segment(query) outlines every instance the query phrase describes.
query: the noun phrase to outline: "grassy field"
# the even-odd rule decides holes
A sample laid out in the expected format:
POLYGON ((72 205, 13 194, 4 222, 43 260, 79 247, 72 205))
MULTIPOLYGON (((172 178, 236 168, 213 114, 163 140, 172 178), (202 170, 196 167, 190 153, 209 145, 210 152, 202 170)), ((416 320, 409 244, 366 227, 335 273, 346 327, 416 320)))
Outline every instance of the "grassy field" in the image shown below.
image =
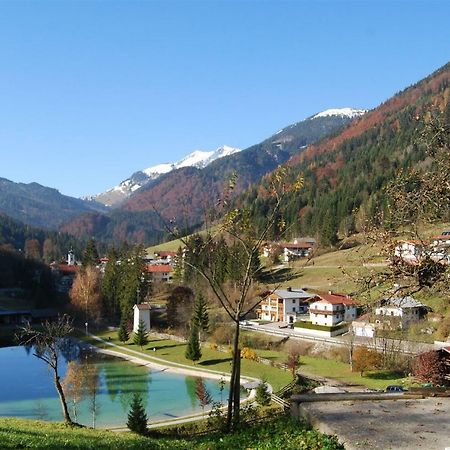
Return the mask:
POLYGON ((0 434, 1 448, 44 448, 52 450, 69 449, 90 449, 101 450, 105 449, 120 450, 142 449, 163 450, 228 450, 255 449, 266 450, 282 448, 286 450, 343 450, 343 446, 339 444, 336 439, 308 429, 286 417, 275 417, 259 424, 248 425, 234 434, 217 433, 203 436, 194 436, 189 438, 161 437, 144 437, 129 433, 116 433, 85 428, 71 428, 59 423, 50 423, 28 420, 0 418, 0 434))
MULTIPOLYGON (((182 364, 195 368, 212 370, 226 373, 230 373, 231 367, 231 354, 217 351, 208 347, 202 347, 202 357, 200 361, 195 364, 185 358, 185 352, 186 344, 171 340, 150 338, 148 345, 144 347, 143 352, 150 357, 157 357, 170 362, 182 364), (157 351, 152 351, 154 347, 157 351)), ((266 377, 267 381, 277 390, 287 384, 291 381, 291 374, 287 371, 253 361, 243 359, 241 367, 242 375, 258 378, 266 377)), ((115 344, 123 345, 118 341, 116 332, 103 332, 98 334, 101 338, 106 339, 115 344)), ((141 351, 140 347, 130 342, 122 346, 125 353, 127 349, 141 351)), ((94 344, 97 345, 94 341, 90 341, 94 344)))
MULTIPOLYGON (((385 371, 379 371, 369 372, 362 377, 357 373, 351 372, 349 365, 335 360, 308 356, 301 356, 299 372, 308 375, 333 379, 340 382, 352 385, 358 385, 373 389, 384 389, 387 385, 403 383, 405 379, 399 378, 397 374, 385 371)), ((195 364, 188 360, 184 356, 186 344, 171 340, 151 339, 143 351, 151 357, 155 356, 170 362, 188 365, 198 369, 206 369, 229 373, 231 368, 231 355, 214 350, 207 347, 202 347, 202 359, 195 364)), ((292 374, 288 371, 253 361, 242 359, 242 375, 258 378, 266 378, 276 391, 287 384, 292 380, 292 374)), ((256 350, 256 355, 274 362, 282 363, 286 361, 287 357, 286 351, 266 350, 256 350)), ((97 335, 119 345, 116 332, 104 332, 97 335)), ((124 352, 128 349, 140 351, 139 347, 132 343, 128 343, 123 346, 124 352)))

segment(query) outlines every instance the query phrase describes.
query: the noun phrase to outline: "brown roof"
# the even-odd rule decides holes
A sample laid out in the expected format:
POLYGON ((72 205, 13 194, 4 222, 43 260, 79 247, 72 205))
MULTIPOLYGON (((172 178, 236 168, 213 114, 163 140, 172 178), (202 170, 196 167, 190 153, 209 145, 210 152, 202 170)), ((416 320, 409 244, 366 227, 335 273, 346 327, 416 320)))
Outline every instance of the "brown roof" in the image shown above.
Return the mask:
POLYGON ((138 304, 134 306, 138 308, 136 309, 143 310, 149 310, 151 309, 151 305, 147 303, 140 303, 142 304, 138 304))
POLYGON ((173 271, 172 266, 171 266, 167 264, 163 264, 159 265, 148 265, 147 267, 147 271, 150 273, 169 273, 173 271))
POLYGON ((325 294, 319 293, 321 294, 317 294, 318 297, 324 301, 331 304, 337 304, 356 305, 356 301, 349 296, 344 294, 329 293, 325 294))
POLYGON ((177 256, 177 252, 171 251, 159 251, 161 252, 156 252, 157 255, 163 258, 169 256, 173 256, 171 257, 177 256))

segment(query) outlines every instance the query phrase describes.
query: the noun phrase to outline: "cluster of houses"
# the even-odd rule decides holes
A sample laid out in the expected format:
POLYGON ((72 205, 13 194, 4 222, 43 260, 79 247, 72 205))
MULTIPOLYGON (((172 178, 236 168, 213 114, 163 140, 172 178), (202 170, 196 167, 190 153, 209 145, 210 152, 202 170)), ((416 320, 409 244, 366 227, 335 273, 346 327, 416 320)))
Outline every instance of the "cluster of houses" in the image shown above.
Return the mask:
MULTIPOLYGON (((176 252, 168 251, 159 251, 159 252, 148 254, 144 257, 145 267, 149 275, 152 282, 168 282, 172 281, 173 275, 173 271, 175 264, 176 252)), ((51 263, 50 266, 53 277, 55 288, 59 293, 68 293, 71 289, 74 279, 82 264, 75 258, 74 252, 70 250, 65 261, 59 263, 55 262, 51 263)), ((97 266, 100 271, 104 273, 108 260, 107 256, 100 258, 97 266)))
POLYGON ((405 329, 425 316, 429 310, 426 306, 409 296, 383 298, 371 312, 358 317, 359 308, 357 302, 348 295, 331 292, 325 293, 315 293, 299 288, 275 289, 270 295, 261 302, 256 312, 257 318, 264 321, 277 322, 282 326, 287 325, 295 326, 303 334, 322 336, 334 336, 348 332, 350 327, 356 335, 366 337, 375 337, 377 330, 388 330, 405 329))
POLYGON ((268 257, 275 253, 281 253, 283 262, 288 262, 300 258, 307 258, 311 257, 317 245, 316 239, 306 237, 304 238, 297 238, 292 241, 294 242, 267 242, 263 249, 263 256, 268 257))
POLYGON ((176 259, 177 253, 173 251, 158 251, 153 254, 148 254, 145 259, 147 264, 146 269, 150 276, 151 282, 168 282, 172 281, 173 277, 173 271, 176 263, 176 259))
POLYGON ((394 250, 394 255, 408 263, 413 264, 419 263, 423 258, 428 257, 437 262, 448 265, 450 262, 450 230, 445 230, 440 235, 434 236, 429 241, 419 240, 405 240, 398 242, 394 250))

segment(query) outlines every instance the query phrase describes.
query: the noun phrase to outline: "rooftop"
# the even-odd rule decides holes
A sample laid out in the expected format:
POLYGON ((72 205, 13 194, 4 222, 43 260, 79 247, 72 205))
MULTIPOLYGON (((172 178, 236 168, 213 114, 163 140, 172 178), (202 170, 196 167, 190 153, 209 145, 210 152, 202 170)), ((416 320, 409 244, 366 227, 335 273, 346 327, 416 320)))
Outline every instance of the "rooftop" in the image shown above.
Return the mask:
POLYGON ((357 304, 355 300, 348 295, 344 294, 339 294, 330 292, 328 293, 318 293, 317 296, 320 297, 321 301, 323 301, 330 304, 336 304, 355 305, 357 304))
POLYGON ((413 297, 409 296, 403 296, 405 297, 400 297, 384 298, 382 301, 383 305, 389 305, 401 308, 405 308, 426 307, 420 302, 415 300, 413 297))
POLYGON ((273 295, 274 294, 281 298, 286 299, 307 299, 311 298, 315 295, 314 294, 309 293, 304 290, 300 288, 289 288, 285 289, 277 289, 273 291, 273 295))

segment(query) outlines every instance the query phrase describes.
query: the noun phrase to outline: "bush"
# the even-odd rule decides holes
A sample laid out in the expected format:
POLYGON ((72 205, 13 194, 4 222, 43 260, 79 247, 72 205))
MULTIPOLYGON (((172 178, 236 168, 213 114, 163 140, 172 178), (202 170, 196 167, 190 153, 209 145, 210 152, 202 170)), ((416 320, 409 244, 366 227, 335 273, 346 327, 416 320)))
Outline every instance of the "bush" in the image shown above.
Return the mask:
POLYGON ((232 327, 228 325, 224 325, 217 327, 211 337, 211 340, 216 343, 220 345, 231 345, 232 340, 234 335, 234 331, 232 327))
POLYGON ((446 375, 446 366, 444 360, 437 351, 430 351, 420 355, 415 359, 414 366, 414 376, 419 380, 423 382, 430 382, 437 385, 444 384, 446 375))
POLYGON ((241 356, 242 358, 250 360, 255 361, 258 359, 256 352, 251 349, 248 347, 243 347, 241 351, 241 356))

